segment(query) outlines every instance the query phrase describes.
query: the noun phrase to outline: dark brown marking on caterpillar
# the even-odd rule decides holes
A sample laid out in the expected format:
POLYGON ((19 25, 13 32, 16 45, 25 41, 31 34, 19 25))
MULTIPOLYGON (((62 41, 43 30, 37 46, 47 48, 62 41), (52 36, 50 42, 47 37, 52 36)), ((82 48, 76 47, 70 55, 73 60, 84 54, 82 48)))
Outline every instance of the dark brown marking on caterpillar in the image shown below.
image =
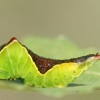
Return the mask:
MULTIPOLYGON (((38 55, 34 53, 24 45, 23 45, 19 42, 22 46, 24 46, 29 54, 32 58, 32 59, 35 63, 40 73, 45 74, 49 69, 53 68, 54 65, 63 63, 67 63, 71 62, 76 63, 82 63, 83 62, 90 57, 95 56, 99 55, 97 54, 99 53, 95 54, 91 54, 84 56, 76 58, 62 60, 54 59, 46 58, 38 55)), ((6 46, 10 43, 14 41, 14 40, 18 40, 16 38, 12 38, 9 42, 4 44, 1 46, 0 47, 0 51, 6 46)))

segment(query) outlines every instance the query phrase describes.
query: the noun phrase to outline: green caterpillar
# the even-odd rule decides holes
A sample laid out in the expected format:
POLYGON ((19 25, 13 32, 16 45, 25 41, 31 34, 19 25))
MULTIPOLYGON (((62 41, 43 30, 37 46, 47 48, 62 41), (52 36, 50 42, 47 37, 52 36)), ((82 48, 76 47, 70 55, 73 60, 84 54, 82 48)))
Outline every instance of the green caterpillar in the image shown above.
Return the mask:
POLYGON ((66 87, 69 83, 73 82, 74 79, 79 76, 87 69, 92 65, 98 60, 100 59, 100 55, 98 54, 91 54, 84 56, 76 58, 71 59, 59 60, 51 59, 42 57, 35 54, 25 46, 20 43, 16 38, 12 38, 8 43, 6 43, 0 47, 1 52, 0 53, 0 79, 11 79, 11 78, 15 79, 20 78, 24 79, 24 83, 30 85, 30 86, 39 87, 66 87))

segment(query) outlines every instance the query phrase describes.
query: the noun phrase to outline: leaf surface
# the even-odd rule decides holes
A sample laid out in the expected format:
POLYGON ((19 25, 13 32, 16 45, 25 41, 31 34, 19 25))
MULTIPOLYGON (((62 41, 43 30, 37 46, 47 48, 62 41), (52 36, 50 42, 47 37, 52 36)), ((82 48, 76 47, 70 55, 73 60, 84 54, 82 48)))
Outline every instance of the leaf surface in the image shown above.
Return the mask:
MULTIPOLYGON (((63 36, 58 36, 60 37, 52 38, 52 39, 37 37, 29 37, 25 38, 22 40, 22 44, 26 45, 27 47, 35 53, 41 56, 48 57, 46 58, 63 59, 67 59, 74 58, 89 54, 93 53, 94 54, 100 51, 94 48, 80 48, 69 40, 63 36)), ((77 78, 75 80, 73 83, 69 84, 69 86, 65 88, 39 88, 29 87, 22 84, 16 84, 16 82, 10 82, 10 84, 8 84, 8 81, 0 81, 0 84, 1 88, 9 88, 21 90, 32 91, 36 91, 40 93, 42 93, 46 95, 59 97, 65 95, 65 94, 82 93, 82 92, 86 93, 91 92, 95 89, 99 89, 100 87, 100 61, 99 61, 95 64, 81 75, 77 78)))

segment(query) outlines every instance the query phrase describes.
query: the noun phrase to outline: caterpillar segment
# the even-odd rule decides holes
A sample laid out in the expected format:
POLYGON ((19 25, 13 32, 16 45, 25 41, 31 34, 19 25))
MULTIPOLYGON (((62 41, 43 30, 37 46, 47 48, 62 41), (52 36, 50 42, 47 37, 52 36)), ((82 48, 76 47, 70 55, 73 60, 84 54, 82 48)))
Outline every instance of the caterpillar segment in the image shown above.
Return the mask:
POLYGON ((46 58, 39 56, 35 54, 25 46, 20 43, 16 38, 12 38, 9 42, 5 44, 0 47, 1 52, 0 53, 0 79, 12 79, 21 78, 24 80, 24 84, 26 84, 30 86, 37 87, 57 87, 62 88, 60 87, 65 87, 72 82, 73 82, 73 80, 79 76, 86 70, 93 65, 96 61, 100 59, 100 55, 98 54, 91 54, 84 56, 76 58, 62 60, 58 60, 46 58))

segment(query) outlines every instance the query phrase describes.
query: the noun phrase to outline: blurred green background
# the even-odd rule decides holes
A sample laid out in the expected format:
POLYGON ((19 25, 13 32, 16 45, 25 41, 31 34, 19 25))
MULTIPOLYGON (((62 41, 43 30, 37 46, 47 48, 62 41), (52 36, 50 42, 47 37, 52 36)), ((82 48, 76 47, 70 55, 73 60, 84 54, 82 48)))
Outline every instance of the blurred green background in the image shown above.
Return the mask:
MULTIPOLYGON (((52 37, 50 38, 55 37, 59 35, 63 35, 71 40, 75 43, 82 47, 86 48, 87 47, 96 47, 100 49, 99 43, 100 31, 100 1, 98 0, 50 0, 0 0, 0 44, 2 44, 8 41, 11 37, 16 36, 20 41, 25 37, 32 35, 30 36, 52 37)), ((46 100, 46 99, 50 100, 55 98, 42 95, 43 94, 33 93, 28 93, 16 91, 4 90, 0 90, 0 98, 4 100, 12 100, 10 99, 19 100, 23 100, 21 99, 28 100, 41 99, 46 100)), ((82 94, 70 96, 66 96, 61 99, 66 100, 67 99, 74 100, 85 100, 87 99, 94 100, 95 96, 98 98, 95 100, 99 100, 99 96, 100 92, 98 91, 97 91, 93 93, 86 95, 87 94, 82 94)))

